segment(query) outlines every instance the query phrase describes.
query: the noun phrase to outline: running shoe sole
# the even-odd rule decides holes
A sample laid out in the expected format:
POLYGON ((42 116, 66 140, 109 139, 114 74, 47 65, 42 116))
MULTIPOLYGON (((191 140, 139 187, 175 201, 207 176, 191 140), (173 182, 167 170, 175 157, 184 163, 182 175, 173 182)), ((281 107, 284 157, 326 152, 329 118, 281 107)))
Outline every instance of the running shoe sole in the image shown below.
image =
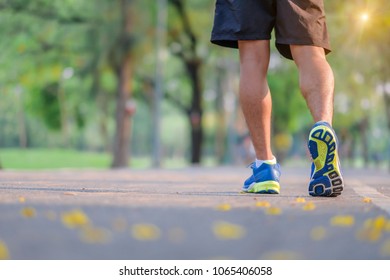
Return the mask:
POLYGON ((314 165, 314 169, 309 186, 309 194, 312 196, 322 196, 331 197, 340 195, 343 190, 344 182, 341 173, 337 149, 337 141, 334 132, 328 127, 324 125, 320 125, 312 129, 309 138, 309 150, 313 160, 314 165))
POLYGON ((253 183, 250 186, 250 187, 243 191, 250 193, 270 194, 279 194, 280 192, 280 185, 278 182, 274 181, 263 181, 265 182, 253 183))

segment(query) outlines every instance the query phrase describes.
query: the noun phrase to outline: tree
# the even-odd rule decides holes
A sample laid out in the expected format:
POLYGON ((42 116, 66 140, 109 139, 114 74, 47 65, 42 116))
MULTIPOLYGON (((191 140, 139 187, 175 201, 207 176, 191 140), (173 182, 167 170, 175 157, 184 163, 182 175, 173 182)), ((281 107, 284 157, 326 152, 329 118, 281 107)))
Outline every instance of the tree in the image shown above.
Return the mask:
MULTIPOLYGON (((342 143, 351 143, 351 154, 358 154, 360 142, 361 150, 361 155, 364 159, 364 162, 367 166, 374 156, 370 150, 373 146, 378 147, 382 146, 381 142, 372 143, 374 138, 372 133, 383 122, 378 120, 387 120, 387 125, 390 129, 389 123, 390 107, 388 101, 390 94, 386 94, 386 86, 389 82, 388 78, 390 74, 389 66, 390 54, 388 49, 389 39, 387 35, 390 29, 390 7, 388 1, 380 0, 372 1, 330 1, 326 3, 329 10, 329 20, 335 53, 330 57, 335 70, 336 81, 335 118, 336 124, 342 131, 342 143)), ((387 133, 380 129, 381 133, 387 133)))
POLYGON ((23 63, 24 68, 30 67, 28 74, 17 73, 18 76, 27 75, 24 84, 32 93, 30 99, 32 112, 40 116, 51 129, 62 129, 65 146, 68 146, 68 124, 71 117, 78 124, 85 123, 82 119, 79 108, 84 102, 80 102, 80 98, 86 98, 93 97, 105 105, 109 103, 100 101, 104 93, 101 82, 103 70, 109 68, 117 78, 116 95, 116 111, 115 115, 116 127, 113 145, 113 158, 112 167, 127 167, 129 154, 128 150, 130 139, 130 118, 134 111, 132 104, 128 102, 131 98, 132 62, 132 51, 134 44, 133 18, 131 0, 118 0, 114 2, 105 0, 100 0, 98 4, 85 1, 76 2, 70 1, 53 1, 41 0, 28 3, 21 1, 8 1, 2 0, 0 4, 0 11, 17 15, 17 19, 6 27, 12 26, 8 32, 14 32, 25 23, 27 32, 16 35, 25 43, 14 46, 12 51, 20 50, 27 59, 28 63, 18 60, 17 54, 12 55, 13 63, 23 63), (75 69, 75 74, 87 81, 92 75, 92 82, 90 94, 85 91, 80 95, 64 94, 63 81, 64 65, 68 65, 75 69), (47 33, 42 33, 42 25, 48 29, 47 33), (30 41, 23 38, 29 36, 30 41), (51 72, 48 76, 46 71, 51 72), (76 103, 71 104, 72 100, 76 103))
POLYGON ((170 30, 169 32, 171 43, 173 46, 172 53, 181 60, 184 66, 191 85, 191 99, 190 104, 186 106, 180 100, 170 95, 166 96, 179 107, 187 116, 191 130, 191 163, 196 164, 201 162, 203 138, 202 116, 203 118, 202 99, 203 87, 201 74, 202 60, 197 53, 198 43, 199 45, 198 38, 195 33, 191 24, 186 6, 186 2, 181 0, 169 0, 169 2, 175 9, 178 15, 182 30, 178 31, 176 26, 170 26, 170 30))
POLYGON ((130 4, 130 0, 120 0, 121 18, 122 23, 117 43, 118 43, 117 48, 111 52, 112 60, 112 67, 117 75, 118 81, 116 103, 116 128, 113 146, 113 157, 112 168, 123 167, 128 165, 129 154, 128 149, 130 141, 131 131, 131 122, 130 118, 136 110, 130 102, 131 94, 132 62, 132 55, 133 39, 132 34, 133 30, 132 21, 132 12, 130 4))

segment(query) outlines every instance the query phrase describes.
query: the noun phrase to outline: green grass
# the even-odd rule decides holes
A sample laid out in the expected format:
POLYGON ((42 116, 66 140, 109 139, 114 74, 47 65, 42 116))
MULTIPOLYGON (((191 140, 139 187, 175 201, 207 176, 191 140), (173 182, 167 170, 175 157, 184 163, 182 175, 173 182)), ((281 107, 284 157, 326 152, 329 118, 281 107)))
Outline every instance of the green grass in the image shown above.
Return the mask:
MULTIPOLYGON (((29 170, 52 169, 107 169, 111 167, 112 155, 108 153, 89 152, 67 149, 24 149, 6 148, 0 150, 0 162, 3 169, 7 170, 29 170)), ((129 168, 138 169, 152 168, 152 160, 150 156, 138 156, 130 158, 129 168)), ((162 160, 162 168, 181 168, 190 166, 187 158, 171 158, 167 157, 162 160)), ((287 166, 301 167, 310 165, 308 159, 295 159, 287 159, 283 164, 287 166)), ((205 156, 202 162, 202 166, 211 167, 219 165, 214 158, 210 156, 205 156)))
MULTIPOLYGON (((110 168, 112 157, 112 155, 107 153, 87 152, 83 151, 62 149, 14 149, 8 148, 6 149, 0 149, 0 162, 3 169, 7 170, 29 170, 52 169, 62 169, 66 168, 71 169, 106 169, 110 168)), ((143 157, 131 157, 129 167, 138 169, 149 168, 153 165, 150 157, 145 156, 143 157)), ((170 168, 178 168, 188 166, 188 162, 183 158, 169 158, 164 160, 163 167, 170 168)))
POLYGON ((111 161, 111 155, 104 153, 83 152, 75 150, 55 149, 0 149, 0 161, 3 169, 20 169, 24 170, 39 169, 75 168, 109 168, 111 161))

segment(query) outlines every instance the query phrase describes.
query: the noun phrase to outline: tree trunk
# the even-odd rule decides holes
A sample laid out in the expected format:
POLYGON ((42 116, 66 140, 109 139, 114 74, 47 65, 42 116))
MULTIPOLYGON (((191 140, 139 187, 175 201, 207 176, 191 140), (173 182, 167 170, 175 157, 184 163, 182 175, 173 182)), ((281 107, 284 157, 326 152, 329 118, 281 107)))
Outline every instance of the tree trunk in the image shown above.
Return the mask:
POLYGON ((98 107, 101 112, 99 118, 99 129, 101 137, 102 138, 104 151, 108 153, 111 151, 110 142, 109 132, 107 122, 108 116, 109 118, 108 107, 109 101, 106 93, 100 91, 97 97, 97 103, 98 107))
POLYGON ((221 164, 225 163, 226 145, 227 134, 226 123, 226 114, 224 106, 224 94, 223 83, 225 75, 222 67, 216 67, 217 74, 216 83, 216 99, 215 103, 217 118, 216 136, 215 143, 215 152, 218 163, 221 164))
POLYGON ((129 103, 131 96, 131 64, 132 60, 131 53, 131 20, 130 5, 128 0, 121 0, 121 7, 123 15, 122 30, 119 40, 118 52, 119 52, 117 69, 118 85, 116 99, 116 128, 113 146, 113 157, 112 168, 128 167, 129 159, 129 150, 131 134, 131 117, 134 112, 134 108, 129 103))
POLYGON ((191 108, 189 112, 189 117, 191 129, 191 142, 192 146, 191 157, 191 164, 197 164, 201 162, 202 151, 203 135, 202 118, 203 114, 201 100, 202 102, 202 94, 201 83, 199 73, 200 68, 200 64, 197 60, 193 60, 187 62, 187 69, 191 80, 192 86, 192 97, 191 108))
MULTIPOLYGON (((385 89, 384 90, 383 95, 384 93, 385 108, 387 120, 388 133, 390 133, 390 92, 385 89)), ((390 153, 388 156, 388 170, 390 174, 390 153)), ((388 148, 390 148, 390 143, 389 146, 388 148)))
POLYGON ((27 148, 27 131, 25 115, 24 110, 23 94, 22 92, 18 92, 17 96, 18 100, 17 102, 18 104, 18 116, 19 136, 19 145, 21 149, 23 149, 27 148))
POLYGON ((192 29, 185 5, 185 1, 177 0, 170 0, 169 3, 172 4, 177 11, 181 20, 183 30, 182 34, 185 36, 177 36, 173 38, 183 46, 188 46, 185 48, 175 53, 182 61, 186 67, 187 73, 192 85, 192 99, 189 107, 188 114, 191 130, 191 164, 197 164, 201 162, 203 138, 202 117, 202 88, 200 74, 200 67, 202 63, 201 59, 197 55, 197 51, 198 41, 196 36, 192 29), (187 39, 189 44, 185 43, 183 38, 187 39))
POLYGON ((120 73, 118 73, 119 77, 119 82, 117 94, 116 111, 116 129, 113 150, 113 159, 112 166, 113 168, 126 167, 128 166, 129 156, 130 132, 131 132, 131 115, 127 111, 126 105, 130 97, 130 79, 131 75, 130 70, 130 57, 123 62, 120 73))
POLYGON ((369 159, 370 161, 369 154, 368 135, 368 128, 369 124, 368 121, 368 117, 364 117, 364 119, 360 122, 359 127, 361 137, 362 141, 362 154, 364 162, 364 167, 368 167, 369 165, 369 159))
POLYGON ((63 145, 64 148, 69 148, 70 144, 69 143, 68 114, 67 110, 65 93, 63 87, 63 81, 61 80, 58 91, 58 99, 60 111, 61 124, 61 128, 63 145))

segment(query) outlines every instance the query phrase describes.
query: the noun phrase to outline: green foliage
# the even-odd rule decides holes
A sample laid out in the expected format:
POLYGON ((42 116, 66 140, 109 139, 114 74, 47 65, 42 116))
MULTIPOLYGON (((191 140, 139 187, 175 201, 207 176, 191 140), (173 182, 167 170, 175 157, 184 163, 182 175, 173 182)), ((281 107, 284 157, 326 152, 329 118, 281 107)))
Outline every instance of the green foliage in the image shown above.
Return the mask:
MULTIPOLYGON (((65 110, 71 146, 94 150, 109 150, 114 127, 115 103, 115 93, 118 86, 118 79, 115 65, 120 54, 118 37, 121 17, 120 0, 102 0, 91 1, 81 0, 0 0, 0 96, 0 147, 19 146, 23 124, 30 147, 43 146, 58 147, 62 145, 62 135, 61 110, 65 110), (66 78, 65 69, 72 69, 73 76, 66 78), (64 93, 64 101, 59 99, 59 92, 64 93)), ((367 135, 370 140, 369 149, 376 153, 385 153, 388 148, 388 132, 382 128, 388 120, 384 117, 387 109, 384 94, 378 91, 381 85, 390 82, 390 40, 390 2, 386 0, 350 1, 326 0, 325 4, 333 51, 328 57, 335 74, 336 82, 334 124, 337 130, 343 131, 343 139, 358 143, 355 149, 358 155, 362 144, 362 124, 368 121, 367 135), (362 23, 360 16, 366 11, 370 18, 362 23)), ((216 101, 222 93, 225 104, 227 98, 233 98, 232 104, 238 105, 237 101, 238 59, 237 51, 211 45, 209 41, 212 24, 215 1, 203 0, 183 0, 198 43, 195 53, 202 65, 201 71, 205 94, 202 103, 205 115, 206 144, 205 153, 212 154, 216 149, 216 133, 218 126, 223 125, 229 133, 242 134, 233 123, 240 113, 227 111, 227 107, 217 108, 216 101), (229 119, 223 124, 218 123, 219 110, 224 110, 229 119), (217 93, 218 69, 223 69, 221 92, 217 93)), ((133 0, 133 33, 128 42, 133 47, 133 88, 138 107, 133 123, 133 136, 132 151, 138 156, 150 156, 152 138, 152 106, 156 59, 155 45, 157 5, 155 1, 133 0)), ((185 67, 176 53, 181 50, 190 50, 191 40, 183 34, 184 30, 177 11, 169 4, 167 44, 164 53, 164 92, 177 101, 165 100, 163 106, 163 146, 167 156, 178 157, 188 155, 189 143, 187 131, 189 127, 184 108, 188 108, 191 103, 191 82, 187 75, 185 67)), ((280 58, 273 47, 273 58, 279 63, 270 69, 269 82, 273 99, 273 133, 303 134, 313 121, 298 88, 298 78, 295 65, 280 58)), ((9 159, 0 155, 2 164, 6 166, 9 159)))
POLYGON ((271 72, 268 78, 269 86, 272 94, 273 106, 273 126, 275 134, 288 131, 289 133, 293 133, 297 132, 299 128, 305 127, 306 123, 310 122, 311 117, 307 108, 304 100, 299 90, 298 77, 296 69, 291 69, 292 67, 288 65, 288 66, 271 72))
POLYGON ((53 83, 46 86, 41 90, 35 92, 33 99, 36 104, 32 106, 34 113, 41 117, 48 127, 55 130, 59 130, 61 126, 60 113, 60 108, 58 100, 58 94, 59 88, 58 83, 53 83))

